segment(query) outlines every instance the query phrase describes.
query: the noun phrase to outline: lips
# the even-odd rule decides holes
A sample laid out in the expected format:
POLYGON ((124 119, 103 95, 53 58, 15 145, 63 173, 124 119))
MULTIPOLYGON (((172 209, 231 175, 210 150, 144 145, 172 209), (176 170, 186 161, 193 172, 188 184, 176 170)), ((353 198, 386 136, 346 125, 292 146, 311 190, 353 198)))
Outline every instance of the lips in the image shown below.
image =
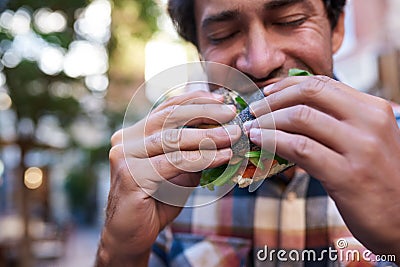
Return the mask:
POLYGON ((257 81, 259 82, 253 81, 257 86, 257 87, 261 89, 267 86, 278 82, 282 80, 284 78, 273 78, 275 79, 270 79, 263 81, 257 81))
POLYGON ((278 82, 285 78, 289 77, 288 76, 289 71, 292 70, 297 69, 306 71, 310 73, 312 73, 309 69, 304 66, 304 64, 295 64, 298 65, 302 65, 299 67, 295 67, 287 69, 285 68, 280 68, 273 71, 268 74, 268 75, 261 78, 258 78, 248 73, 243 73, 252 80, 258 87, 258 88, 262 88, 267 86, 278 82))

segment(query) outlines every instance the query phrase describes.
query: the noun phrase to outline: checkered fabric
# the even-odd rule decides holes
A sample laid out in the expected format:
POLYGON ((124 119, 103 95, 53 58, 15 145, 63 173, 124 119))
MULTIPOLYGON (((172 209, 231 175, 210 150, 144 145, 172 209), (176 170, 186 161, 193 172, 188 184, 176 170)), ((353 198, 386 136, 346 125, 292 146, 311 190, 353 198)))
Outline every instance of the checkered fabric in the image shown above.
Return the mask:
MULTIPOLYGON (((236 187, 224 197, 208 205, 192 208, 184 208, 176 220, 161 233, 153 247, 149 266, 154 267, 166 266, 171 267, 193 267, 278 266, 397 266, 388 262, 374 261, 373 255, 368 254, 371 261, 355 257, 354 251, 359 251, 361 256, 366 249, 351 235, 339 213, 333 200, 329 197, 319 181, 311 177, 303 171, 298 169, 294 178, 289 182, 283 177, 273 177, 268 179, 255 191, 250 193, 247 188, 243 189, 236 187)), ((204 203, 206 199, 211 199, 218 191, 211 192, 206 189, 190 196, 188 202, 192 207, 197 203, 204 203)), ((400 115, 396 116, 400 126, 400 115)))

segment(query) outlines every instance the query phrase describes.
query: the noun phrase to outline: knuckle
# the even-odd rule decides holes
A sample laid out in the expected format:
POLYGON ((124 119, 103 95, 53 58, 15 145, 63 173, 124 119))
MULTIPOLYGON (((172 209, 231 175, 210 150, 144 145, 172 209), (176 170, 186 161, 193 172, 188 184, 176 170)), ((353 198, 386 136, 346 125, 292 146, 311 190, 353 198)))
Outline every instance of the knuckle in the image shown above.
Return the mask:
MULTIPOLYGON (((159 145, 161 141, 160 133, 156 133, 147 137, 148 142, 151 147, 155 147, 159 146, 159 145)), ((148 148, 148 147, 149 146, 145 147, 148 148)))
POLYGON ((123 149, 123 145, 119 144, 119 145, 114 146, 110 149, 109 154, 109 158, 111 170, 113 175, 111 175, 111 179, 113 183, 117 180, 121 179, 124 177, 130 177, 131 175, 125 160, 124 150, 123 149))
POLYGON ((164 160, 163 157, 155 157, 151 159, 151 163, 153 170, 156 170, 154 171, 158 172, 163 169, 164 166, 165 168, 164 162, 165 158, 164 160))
POLYGON ((163 102, 163 106, 167 107, 170 106, 175 105, 175 104, 180 102, 180 96, 171 96, 173 97, 169 97, 163 102))
POLYGON ((182 136, 179 130, 171 129, 170 129, 162 132, 162 143, 163 147, 170 149, 173 149, 178 147, 182 136))
POLYGON ((112 146, 109 152, 109 160, 111 164, 115 164, 114 163, 119 161, 120 159, 124 157, 123 145, 121 144, 116 145, 112 146))
POLYGON ((313 117, 312 119, 313 113, 312 109, 304 105, 300 105, 295 107, 294 107, 290 113, 288 118, 292 125, 298 128, 302 128, 312 123, 313 117))
POLYGON ((217 156, 216 151, 201 151, 203 152, 198 152, 200 153, 196 156, 196 160, 197 159, 201 158, 204 162, 208 164, 209 163, 215 160, 217 156))
POLYGON ((305 137, 301 136, 298 136, 292 140, 292 146, 294 150, 294 153, 299 157, 305 158, 309 158, 312 152, 312 145, 309 139, 305 137))
POLYGON ((358 152, 357 157, 353 157, 349 164, 353 173, 357 173, 361 177, 367 177, 369 172, 370 174, 376 165, 376 162, 382 158, 379 156, 377 156, 377 152, 381 149, 380 139, 378 137, 369 135, 360 136, 359 142, 360 146, 358 152))
POLYGON ((121 129, 117 131, 111 136, 111 145, 114 146, 118 144, 118 143, 122 143, 123 129, 121 129))
POLYGON ((367 176, 368 178, 368 172, 372 171, 370 169, 366 171, 366 167, 365 162, 358 161, 356 160, 352 160, 354 161, 350 161, 348 164, 350 168, 351 173, 355 173, 358 174, 353 177, 353 181, 357 184, 367 182, 364 180, 367 176))
POLYGON ((201 150, 202 149, 216 149, 219 143, 220 144, 224 143, 228 143, 227 138, 229 138, 226 131, 223 129, 208 129, 206 130, 202 130, 198 131, 198 138, 196 138, 198 142, 198 144, 197 148, 201 150))
POLYGON ((173 115, 177 109, 179 105, 171 105, 162 110, 160 112, 161 117, 165 120, 168 119, 170 119, 171 115, 172 117, 173 115))
MULTIPOLYGON (((279 103, 280 99, 281 95, 280 97, 279 91, 278 93, 273 93, 275 94, 268 95, 268 105, 271 106, 275 105, 275 104, 279 103)), ((260 114, 262 113, 262 109, 258 104, 257 106, 253 105, 251 108, 255 114, 260 114)), ((266 107, 268 106, 266 105, 265 105, 266 107)))
POLYGON ((170 126, 173 127, 177 126, 177 112, 179 105, 171 105, 162 110, 157 114, 160 120, 163 121, 163 128, 166 127, 170 126))
POLYGON ((200 131, 199 133, 201 138, 201 141, 205 139, 211 139, 213 140, 217 138, 224 137, 228 134, 227 133, 225 129, 215 128, 211 128, 213 129, 208 129, 204 131, 200 131))
POLYGON ((182 97, 178 96, 174 96, 167 98, 168 99, 164 102, 168 104, 172 103, 176 103, 180 101, 178 100, 182 97))
POLYGON ((386 114, 393 114, 393 109, 390 103, 387 101, 383 99, 379 98, 380 104, 380 108, 381 106, 380 110, 381 110, 386 114))
POLYGON ((169 159, 172 165, 173 165, 181 166, 184 161, 184 154, 188 154, 187 151, 175 151, 171 153, 170 154, 169 159))
POLYGON ((361 138, 363 146, 362 149, 363 153, 362 154, 366 157, 370 157, 374 155, 380 148, 380 143, 379 138, 378 138, 374 136, 365 136, 361 138))
POLYGON ((370 114, 372 115, 370 117, 377 129, 386 129, 390 125, 393 120, 394 116, 393 115, 393 110, 390 104, 386 101, 382 99, 379 99, 377 104, 377 108, 374 110, 374 114, 370 114))
POLYGON ((331 80, 329 77, 323 76, 312 76, 300 85, 300 91, 303 96, 310 98, 314 97, 320 94, 326 87, 330 81, 331 80))
POLYGON ((202 158, 202 153, 200 151, 196 150, 197 151, 182 151, 181 155, 182 157, 182 162, 193 162, 197 161, 202 158))

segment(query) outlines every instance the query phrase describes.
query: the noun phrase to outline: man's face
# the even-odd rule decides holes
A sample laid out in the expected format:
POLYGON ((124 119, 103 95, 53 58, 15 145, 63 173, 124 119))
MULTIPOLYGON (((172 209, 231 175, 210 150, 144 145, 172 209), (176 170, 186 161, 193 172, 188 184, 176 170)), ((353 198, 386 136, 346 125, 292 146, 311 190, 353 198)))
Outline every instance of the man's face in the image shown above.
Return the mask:
POLYGON ((198 46, 203 60, 219 62, 235 68, 247 74, 260 88, 286 77, 290 68, 298 68, 305 69, 317 74, 332 76, 332 55, 340 47, 343 36, 343 17, 339 21, 337 27, 332 31, 323 4, 321 0, 195 0, 195 18, 197 30, 198 46))

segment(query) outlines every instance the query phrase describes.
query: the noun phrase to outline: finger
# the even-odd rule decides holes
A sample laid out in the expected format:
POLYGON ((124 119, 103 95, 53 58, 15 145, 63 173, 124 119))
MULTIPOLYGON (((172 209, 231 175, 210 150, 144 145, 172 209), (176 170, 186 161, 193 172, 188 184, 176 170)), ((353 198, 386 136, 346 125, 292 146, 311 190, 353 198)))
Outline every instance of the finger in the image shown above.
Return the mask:
POLYGON ((250 140, 257 145, 261 147, 269 147, 273 146, 275 141, 276 149, 276 153, 282 157, 296 163, 311 175, 317 178, 322 182, 330 185, 342 182, 340 179, 341 175, 339 166, 343 166, 345 170, 347 163, 345 157, 323 145, 307 137, 295 134, 286 133, 282 131, 259 129, 253 128, 250 132, 250 140), (337 170, 335 173, 332 173, 332 169, 337 170))
POLYGON ((164 131, 158 132, 139 141, 128 144, 125 148, 128 153, 136 157, 143 158, 152 157, 161 154, 181 150, 210 150, 224 148, 228 147, 238 141, 242 133, 240 127, 236 125, 227 125, 227 126, 208 129, 192 129, 188 128, 174 129, 168 129, 164 131))
POLYGON ((154 112, 157 112, 169 106, 180 105, 204 104, 213 103, 215 104, 224 102, 223 101, 223 97, 224 96, 213 93, 205 91, 203 91, 197 90, 199 91, 195 91, 178 96, 176 96, 169 98, 162 103, 154 109, 154 112))
POLYGON ((296 106, 278 110, 260 117, 255 120, 245 123, 246 132, 250 132, 251 128, 274 129, 305 136, 315 140, 334 150, 339 153, 344 153, 350 145, 348 142, 352 142, 351 137, 347 138, 343 138, 343 136, 347 136, 350 130, 346 123, 341 122, 329 115, 304 105, 296 106))
POLYGON ((283 89, 300 83, 305 81, 307 78, 307 76, 294 76, 292 77, 288 77, 281 80, 275 83, 271 84, 267 86, 262 89, 265 96, 268 96, 282 90, 283 89))
MULTIPOLYGON (((151 113, 153 114, 159 112, 164 109, 168 106, 181 105, 208 104, 222 104, 223 96, 205 91, 196 91, 180 96, 172 97, 161 104, 154 109, 151 113)), ((118 143, 122 143, 123 136, 128 137, 142 135, 148 119, 150 115, 148 117, 144 118, 132 126, 125 127, 124 129, 117 132, 113 135, 112 140, 114 144, 118 143)))
POLYGON ((236 107, 232 105, 218 104, 201 104, 197 105, 178 105, 170 106, 154 114, 150 114, 146 121, 145 130, 145 135, 151 134, 162 129, 178 128, 184 126, 190 126, 204 124, 223 124, 233 119, 236 115, 236 107))
POLYGON ((131 166, 129 168, 137 184, 142 187, 156 190, 158 184, 166 180, 169 180, 181 174, 188 173, 193 173, 201 171, 205 169, 219 166, 229 161, 232 156, 232 150, 230 148, 218 150, 190 151, 176 151, 146 159, 136 159, 131 162, 131 166))
MULTIPOLYGON (((269 85, 264 88, 263 89, 264 95, 267 96, 273 94, 282 90, 289 87, 304 83, 311 79, 312 80, 317 79, 317 80, 322 78, 328 81, 330 80, 334 81, 336 80, 329 78, 331 77, 323 76, 291 76, 293 77, 288 77, 281 80, 280 81, 273 84, 269 85)), ((347 89, 343 87, 343 90, 347 90, 351 94, 354 90, 349 87, 347 89)))
MULTIPOLYGON (((277 83, 274 87, 276 92, 265 97, 272 111, 301 104, 307 105, 327 113, 341 120, 347 119, 351 115, 357 114, 362 117, 363 113, 363 94, 345 85, 325 76, 315 76, 311 77, 292 77, 293 80, 277 83), (295 84, 291 85, 291 81, 295 84), (290 87, 283 87, 287 85, 290 87)), ((266 110, 262 101, 259 101, 250 105, 253 113, 256 117, 265 114, 266 110)))

